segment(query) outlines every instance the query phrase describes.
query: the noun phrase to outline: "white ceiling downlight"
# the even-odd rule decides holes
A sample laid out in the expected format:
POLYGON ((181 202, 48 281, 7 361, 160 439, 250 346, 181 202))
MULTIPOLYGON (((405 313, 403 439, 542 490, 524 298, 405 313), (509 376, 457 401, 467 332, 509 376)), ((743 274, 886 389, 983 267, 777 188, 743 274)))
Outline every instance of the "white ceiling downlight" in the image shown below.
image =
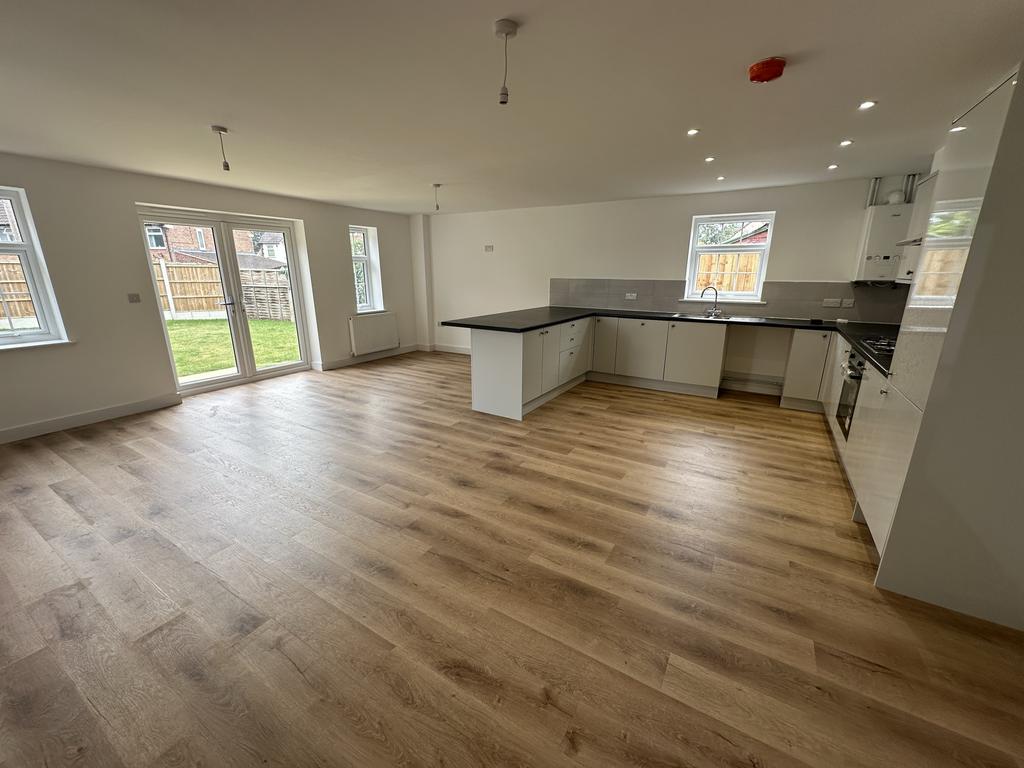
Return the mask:
POLYGON ((830 171, 838 169, 839 165, 834 163, 828 165, 827 168, 830 171))
POLYGON ((696 128, 691 128, 687 130, 687 136, 688 136, 692 137, 697 135, 700 133, 700 129, 696 128))
POLYGON ((712 156, 708 156, 704 158, 704 162, 706 163, 710 163, 714 161, 716 157, 712 156))
POLYGON ((865 100, 858 105, 858 110, 863 111, 869 110, 873 108, 877 105, 877 102, 873 100, 865 100))
POLYGON ((959 125, 949 128, 949 133, 955 133, 962 132, 967 130, 967 126, 959 125))
POLYGON ((839 142, 839 146, 844 148, 850 146, 854 143, 854 141, 850 139, 844 139, 839 142))

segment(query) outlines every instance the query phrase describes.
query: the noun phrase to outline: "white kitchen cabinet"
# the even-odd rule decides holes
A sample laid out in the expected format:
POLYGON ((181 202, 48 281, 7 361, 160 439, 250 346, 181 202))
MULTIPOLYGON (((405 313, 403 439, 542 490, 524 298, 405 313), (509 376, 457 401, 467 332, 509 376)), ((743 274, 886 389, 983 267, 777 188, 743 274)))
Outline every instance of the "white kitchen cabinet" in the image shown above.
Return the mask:
POLYGON ((590 331, 593 319, 588 317, 578 320, 567 322, 559 326, 560 340, 560 350, 563 351, 580 346, 587 346, 591 341, 591 335, 590 331))
POLYGON ((525 332, 523 336, 523 371, 522 403, 525 403, 541 395, 544 391, 543 385, 544 339, 544 329, 525 332))
POLYGON ((887 378, 869 366, 862 381, 851 429, 848 452, 844 459, 862 514, 880 553, 884 551, 891 524, 907 472, 920 425, 922 412, 888 382, 887 378))
POLYGON ((594 347, 592 369, 601 373, 611 374, 615 373, 615 359, 619 318, 610 317, 595 317, 594 322, 594 347))
POLYGON ((618 375, 655 380, 662 380, 664 375, 668 327, 668 321, 646 320, 631 318, 620 318, 618 324, 615 366, 614 373, 618 375))
POLYGON ((542 338, 542 394, 558 386, 559 380, 560 347, 561 343, 559 326, 551 326, 540 331, 542 338))
POLYGON ((783 402, 787 399, 818 401, 822 388, 823 376, 828 356, 831 332, 825 331, 798 329, 793 332, 782 392, 783 402))
POLYGON ((589 368, 586 351, 581 347, 574 347, 574 348, 560 352, 559 373, 559 384, 563 384, 577 377, 585 374, 589 368))
MULTIPOLYGON (((907 235, 907 239, 923 238, 926 234, 934 197, 938 173, 934 173, 918 183, 915 188, 915 199, 912 210, 907 235)), ((922 245, 908 245, 903 248, 896 276, 897 281, 911 284, 922 250, 922 245)))
POLYGON ((726 326, 722 324, 695 322, 669 322, 668 326, 663 379, 667 381, 717 389, 720 383, 725 349, 726 326))

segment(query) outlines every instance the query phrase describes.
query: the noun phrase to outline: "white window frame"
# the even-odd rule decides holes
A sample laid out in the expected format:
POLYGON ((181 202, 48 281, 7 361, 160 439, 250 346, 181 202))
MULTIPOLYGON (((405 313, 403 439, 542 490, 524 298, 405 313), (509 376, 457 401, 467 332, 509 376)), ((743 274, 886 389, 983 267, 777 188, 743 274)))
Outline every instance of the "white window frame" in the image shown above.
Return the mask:
POLYGON ((25 190, 21 188, 0 186, 0 196, 11 200, 16 221, 23 241, 18 243, 3 243, 0 247, 5 253, 14 253, 20 257, 32 302, 40 328, 11 331, 0 328, 0 349, 21 347, 47 343, 66 342, 67 336, 45 262, 33 219, 31 215, 25 190))
MULTIPOLYGON (((349 243, 351 252, 351 235, 356 232, 363 232, 366 253, 360 257, 352 252, 353 272, 354 279, 354 266, 356 262, 363 262, 367 283, 367 294, 370 302, 366 304, 359 304, 357 299, 356 309, 359 314, 385 311, 381 280, 377 228, 359 225, 349 225, 349 243)), ((353 289, 355 293, 355 285, 353 281, 353 289)))
POLYGON ((204 228, 199 227, 195 227, 194 229, 199 250, 207 251, 206 236, 204 228))
POLYGON ((146 238, 148 247, 152 249, 167 249, 167 236, 165 231, 157 225, 146 225, 145 230, 146 238), (158 235, 164 240, 163 245, 156 245, 151 238, 158 235))
MULTIPOLYGON (((957 284, 956 294, 940 296, 929 296, 918 294, 919 285, 929 274, 956 274, 948 273, 925 272, 922 268, 928 252, 932 250, 963 249, 967 251, 966 259, 970 259, 970 250, 974 235, 974 231, 967 235, 958 237, 939 237, 930 233, 930 224, 922 243, 908 302, 908 307, 921 308, 948 309, 954 306, 964 271, 959 272, 960 280, 957 284)), ((961 200, 940 201, 933 204, 930 215, 959 211, 980 211, 984 198, 969 198, 961 200)), ((977 216, 973 224, 977 226, 977 216)))
POLYGON ((696 277, 701 255, 707 253, 730 253, 741 249, 745 251, 757 251, 761 253, 756 281, 756 292, 733 292, 721 291, 718 296, 719 302, 740 303, 761 303, 763 288, 775 225, 776 211, 757 212, 730 214, 694 215, 692 219, 686 274, 686 288, 684 301, 709 301, 707 297, 701 298, 700 291, 696 290, 696 277), (764 244, 698 246, 696 242, 699 224, 739 222, 761 220, 768 222, 768 236, 764 244))

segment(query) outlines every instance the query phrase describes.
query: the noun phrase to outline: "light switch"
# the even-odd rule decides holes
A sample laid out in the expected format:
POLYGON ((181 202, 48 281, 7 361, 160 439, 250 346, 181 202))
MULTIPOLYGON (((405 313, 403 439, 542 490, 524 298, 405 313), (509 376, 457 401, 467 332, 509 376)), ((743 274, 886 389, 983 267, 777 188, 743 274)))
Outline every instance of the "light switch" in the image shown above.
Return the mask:
POLYGON ((833 308, 837 308, 841 307, 842 303, 839 298, 824 298, 822 304, 823 307, 833 308))
POLYGON ((494 245, 492 244, 488 244, 484 245, 484 252, 486 253, 490 253, 494 252, 494 245))
POLYGON ((635 292, 626 292, 625 295, 625 299, 628 300, 636 300, 637 298, 637 293, 635 292))
POLYGON ((127 293, 128 303, 132 304, 136 304, 141 303, 141 297, 139 293, 127 293))
POLYGON ((844 298, 842 301, 842 308, 851 308, 855 306, 855 300, 852 298, 844 298))

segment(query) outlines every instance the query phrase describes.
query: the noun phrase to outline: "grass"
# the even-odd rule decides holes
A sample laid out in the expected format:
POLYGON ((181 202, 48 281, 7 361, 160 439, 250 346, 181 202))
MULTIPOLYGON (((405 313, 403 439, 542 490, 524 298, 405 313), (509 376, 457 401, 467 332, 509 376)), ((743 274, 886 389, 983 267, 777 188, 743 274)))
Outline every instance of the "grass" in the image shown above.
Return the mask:
MULTIPOLYGON (((167 327, 178 376, 182 378, 197 374, 235 368, 235 361, 230 334, 226 320, 167 320, 167 327)), ((300 359, 295 326, 293 322, 274 320, 250 320, 249 325, 257 367, 261 368, 280 363, 296 361, 300 359)))

